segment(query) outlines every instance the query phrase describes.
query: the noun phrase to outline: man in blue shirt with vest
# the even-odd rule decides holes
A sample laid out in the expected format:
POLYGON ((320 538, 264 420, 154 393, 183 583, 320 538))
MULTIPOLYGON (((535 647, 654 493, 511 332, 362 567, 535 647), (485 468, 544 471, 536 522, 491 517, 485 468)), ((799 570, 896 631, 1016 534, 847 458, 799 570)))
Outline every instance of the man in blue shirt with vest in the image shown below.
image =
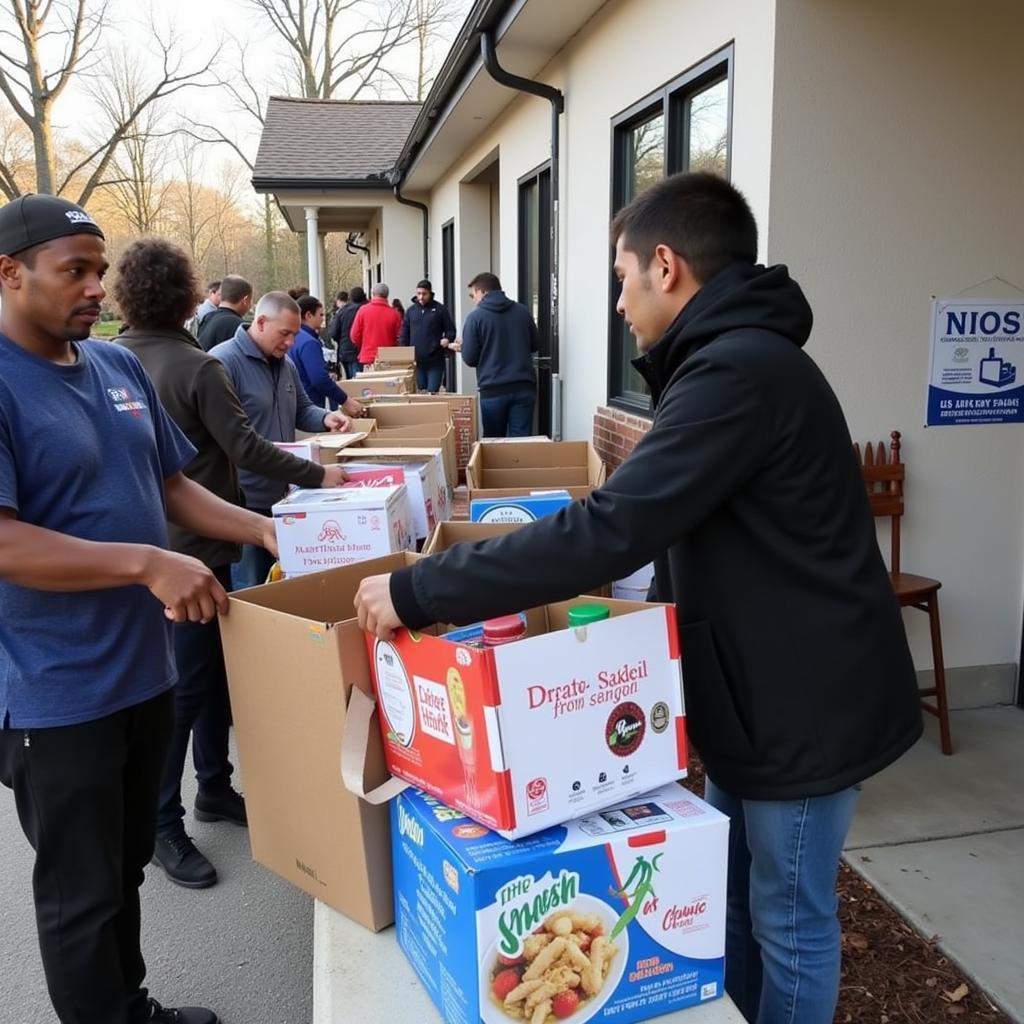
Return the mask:
POLYGON ((86 340, 99 315, 107 262, 102 231, 83 209, 56 197, 28 195, 0 207, 0 750, 0 782, 13 790, 20 822, 36 853, 33 886, 39 940, 50 997, 61 1024, 217 1024, 217 1015, 201 1008, 167 1009, 148 996, 140 944, 139 887, 154 849, 158 788, 172 727, 175 669, 170 641, 171 622, 206 622, 228 609, 225 591, 208 568, 192 557, 168 551, 167 519, 199 535, 275 547, 271 523, 220 499, 182 474, 196 451, 165 413, 139 361, 122 347, 86 340))

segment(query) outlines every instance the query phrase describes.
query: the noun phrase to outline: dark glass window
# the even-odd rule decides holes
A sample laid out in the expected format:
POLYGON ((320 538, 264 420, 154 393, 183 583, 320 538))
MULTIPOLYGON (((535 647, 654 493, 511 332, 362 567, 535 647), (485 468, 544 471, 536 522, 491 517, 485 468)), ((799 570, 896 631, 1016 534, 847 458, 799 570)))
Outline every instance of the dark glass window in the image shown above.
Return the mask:
MULTIPOLYGON (((708 170, 728 178, 731 123, 732 46, 704 61, 613 119, 613 156, 612 215, 664 176, 686 170, 708 170)), ((635 341, 615 309, 620 286, 612 274, 609 322, 609 404, 644 414, 650 413, 650 398, 647 386, 631 364, 636 355, 635 341)))

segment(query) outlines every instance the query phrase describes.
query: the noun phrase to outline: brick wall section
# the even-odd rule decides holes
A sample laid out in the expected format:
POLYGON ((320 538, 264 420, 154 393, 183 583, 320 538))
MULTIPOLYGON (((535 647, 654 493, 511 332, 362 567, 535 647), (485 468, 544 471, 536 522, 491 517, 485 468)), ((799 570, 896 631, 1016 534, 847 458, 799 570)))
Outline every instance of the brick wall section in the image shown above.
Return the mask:
POLYGON ((596 450, 607 465, 609 474, 621 463, 650 427, 651 421, 647 418, 635 415, 616 409, 598 406, 594 419, 594 433, 593 442, 596 450))

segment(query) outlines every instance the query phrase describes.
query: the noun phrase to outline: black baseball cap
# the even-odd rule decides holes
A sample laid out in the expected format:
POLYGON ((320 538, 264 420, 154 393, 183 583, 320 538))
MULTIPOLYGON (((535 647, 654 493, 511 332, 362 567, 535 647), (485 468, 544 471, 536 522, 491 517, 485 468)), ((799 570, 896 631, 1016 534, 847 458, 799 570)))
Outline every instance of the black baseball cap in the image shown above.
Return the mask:
POLYGON ((64 199, 50 195, 29 194, 18 197, 0 208, 0 254, 13 255, 31 247, 62 237, 85 233, 104 238, 102 230, 83 208, 64 199))

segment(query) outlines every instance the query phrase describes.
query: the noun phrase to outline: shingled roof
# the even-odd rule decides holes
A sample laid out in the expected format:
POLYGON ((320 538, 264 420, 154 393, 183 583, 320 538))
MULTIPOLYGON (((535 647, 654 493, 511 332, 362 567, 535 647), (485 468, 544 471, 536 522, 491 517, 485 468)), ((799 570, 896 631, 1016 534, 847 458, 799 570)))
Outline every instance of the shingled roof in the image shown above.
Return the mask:
POLYGON ((266 118, 254 167, 253 186, 257 191, 273 191, 284 188, 333 187, 345 186, 384 187, 422 106, 416 102, 318 100, 272 96, 268 102, 266 118))

